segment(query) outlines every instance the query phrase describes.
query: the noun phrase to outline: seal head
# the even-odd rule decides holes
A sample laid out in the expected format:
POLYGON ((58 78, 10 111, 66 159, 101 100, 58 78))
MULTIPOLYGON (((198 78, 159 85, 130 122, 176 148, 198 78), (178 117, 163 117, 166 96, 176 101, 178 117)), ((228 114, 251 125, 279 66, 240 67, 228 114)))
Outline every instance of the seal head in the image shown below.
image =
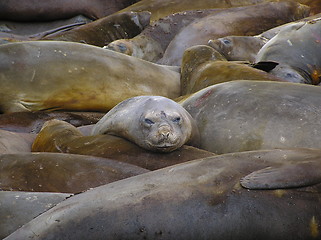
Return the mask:
POLYGON ((194 120, 186 110, 179 104, 167 98, 159 96, 140 96, 136 97, 130 98, 118 104, 105 115, 94 127, 92 131, 92 135, 103 134, 109 134, 122 137, 135 143, 145 149, 156 152, 170 152, 177 149, 186 143, 195 146, 197 146, 199 142, 199 135, 197 126, 194 120))

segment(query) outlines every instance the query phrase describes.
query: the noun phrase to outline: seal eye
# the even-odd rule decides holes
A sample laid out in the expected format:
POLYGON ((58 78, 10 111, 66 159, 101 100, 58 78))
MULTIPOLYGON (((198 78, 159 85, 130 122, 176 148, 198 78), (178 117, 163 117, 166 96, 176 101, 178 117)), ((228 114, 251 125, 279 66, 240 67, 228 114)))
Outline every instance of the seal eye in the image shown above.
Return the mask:
POLYGON ((118 44, 118 47, 121 52, 121 53, 125 53, 127 50, 127 48, 125 44, 118 44))
POLYGON ((223 39, 222 42, 227 45, 231 44, 231 41, 227 39, 223 39))
POLYGON ((180 122, 181 118, 180 117, 176 117, 176 118, 172 120, 173 122, 178 123, 180 122))
POLYGON ((147 118, 146 119, 145 117, 144 122, 150 125, 154 124, 155 123, 151 120, 147 118))

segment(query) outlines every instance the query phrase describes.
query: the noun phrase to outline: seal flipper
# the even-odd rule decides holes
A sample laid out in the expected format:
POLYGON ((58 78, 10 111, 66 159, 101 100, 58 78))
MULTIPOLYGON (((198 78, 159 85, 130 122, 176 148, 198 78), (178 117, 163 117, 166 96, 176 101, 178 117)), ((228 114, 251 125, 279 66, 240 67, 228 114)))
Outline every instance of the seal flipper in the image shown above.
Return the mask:
POLYGON ((243 187, 249 189, 267 189, 290 188, 303 187, 316 184, 321 182, 321 159, 317 159, 312 161, 307 161, 296 163, 285 164, 277 167, 269 167, 256 171, 255 171, 241 179, 240 182, 243 187))

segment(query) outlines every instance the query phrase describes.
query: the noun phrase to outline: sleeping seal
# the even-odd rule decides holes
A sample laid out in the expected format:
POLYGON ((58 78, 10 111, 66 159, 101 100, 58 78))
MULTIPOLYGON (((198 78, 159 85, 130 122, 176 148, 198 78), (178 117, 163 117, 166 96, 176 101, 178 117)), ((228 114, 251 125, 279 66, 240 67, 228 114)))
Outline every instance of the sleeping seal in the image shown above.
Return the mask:
POLYGON ((92 135, 103 134, 111 134, 125 138, 135 143, 141 147, 148 150, 160 152, 168 152, 173 151, 180 147, 184 144, 188 142, 192 145, 197 145, 199 136, 197 127, 195 122, 187 111, 177 103, 167 98, 159 96, 138 96, 126 100, 118 104, 105 115, 101 120, 97 122, 92 131, 92 135))

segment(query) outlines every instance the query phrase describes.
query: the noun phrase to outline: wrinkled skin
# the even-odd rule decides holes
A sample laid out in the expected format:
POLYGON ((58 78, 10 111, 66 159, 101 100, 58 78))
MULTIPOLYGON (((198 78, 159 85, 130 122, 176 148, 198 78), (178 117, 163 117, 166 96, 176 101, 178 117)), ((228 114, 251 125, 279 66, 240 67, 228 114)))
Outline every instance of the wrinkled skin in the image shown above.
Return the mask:
POLYGON ((177 103, 169 99, 158 96, 140 96, 128 99, 120 103, 107 113, 102 119, 97 122, 92 131, 92 135, 103 134, 109 134, 123 137, 135 143, 145 149, 158 152, 170 152, 175 150, 188 142, 194 142, 194 145, 198 145, 198 130, 194 121, 186 111, 177 103))
POLYGON ((321 173, 320 150, 304 149, 276 150, 258 151, 228 154, 198 160, 169 167, 105 185, 69 198, 28 223, 9 236, 6 240, 17 239, 106 239, 214 239, 223 240, 242 239, 255 240, 296 239, 301 240, 321 238, 319 231, 321 215, 320 207, 321 201, 321 173), (262 183, 268 186, 253 190, 262 183), (268 189, 271 182, 275 188, 268 189), (268 166, 273 168, 268 171, 264 170, 268 166), (243 185, 250 189, 243 189, 243 185))

